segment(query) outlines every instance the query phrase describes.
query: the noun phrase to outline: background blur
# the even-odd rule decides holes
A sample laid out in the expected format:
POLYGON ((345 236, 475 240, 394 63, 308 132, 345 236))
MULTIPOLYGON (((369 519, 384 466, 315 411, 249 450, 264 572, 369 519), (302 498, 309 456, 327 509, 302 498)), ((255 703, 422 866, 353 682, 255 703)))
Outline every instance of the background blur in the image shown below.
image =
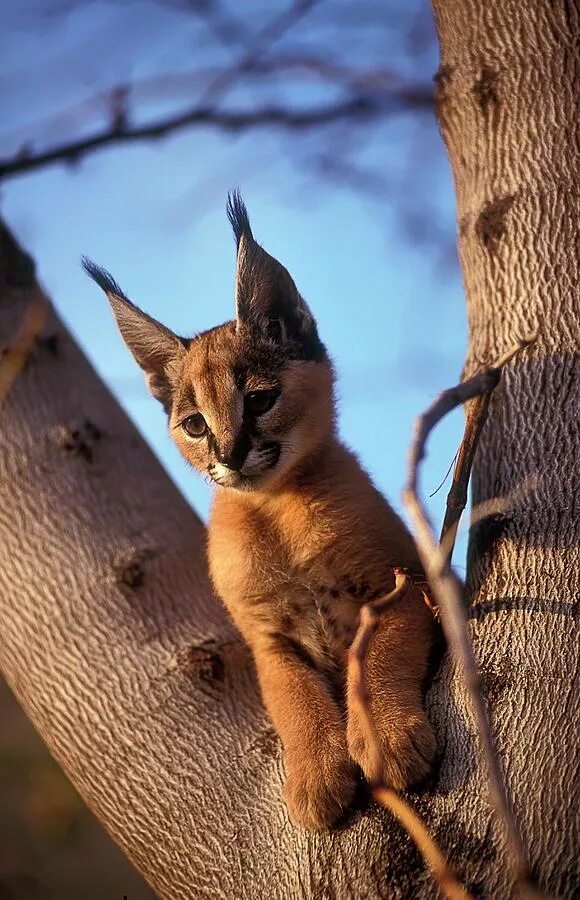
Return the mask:
MULTIPOLYGON (((224 212, 227 190, 239 185, 247 202, 256 238, 286 265, 313 310, 337 368, 341 431, 381 488, 398 507, 413 419, 441 390, 458 380, 465 348, 465 311, 455 249, 454 199, 448 166, 432 108, 433 76, 437 68, 436 39, 428 0, 261 0, 100 0, 23 0, 3 7, 0 41, 0 213, 38 263, 41 280, 87 354, 199 514, 207 516, 210 488, 184 465, 167 436, 163 410, 147 395, 141 374, 117 334, 106 300, 79 268, 82 253, 108 268, 133 300, 176 331, 188 335, 233 317, 234 243, 224 212)), ((6 689, 0 695, 0 842, 0 897, 145 897, 149 894, 106 840, 29 729, 6 689)), ((431 494, 441 482, 460 442, 461 413, 447 420, 433 439, 423 474, 424 491, 431 494)), ((433 518, 440 524, 446 489, 430 500, 433 518)), ((465 542, 460 541, 455 561, 462 570, 465 542)))

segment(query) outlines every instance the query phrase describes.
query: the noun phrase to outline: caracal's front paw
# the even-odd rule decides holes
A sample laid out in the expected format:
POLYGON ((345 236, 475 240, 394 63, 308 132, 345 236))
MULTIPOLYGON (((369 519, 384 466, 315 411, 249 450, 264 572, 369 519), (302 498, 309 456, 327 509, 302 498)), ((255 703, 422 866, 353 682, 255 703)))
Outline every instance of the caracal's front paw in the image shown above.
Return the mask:
POLYGON ((283 792, 291 820, 297 825, 314 830, 319 830, 333 825, 341 816, 353 799, 357 782, 357 770, 345 749, 341 754, 321 752, 319 757, 287 760, 287 777, 283 792))
MULTIPOLYGON (((432 727, 423 711, 396 722, 377 722, 375 726, 378 734, 384 769, 383 770, 385 783, 397 789, 402 789, 421 782, 427 775, 431 767, 436 751, 436 740, 432 727)), ((361 732, 357 718, 349 714, 347 733, 348 748, 351 756, 359 765, 368 780, 373 778, 371 755, 366 739, 361 732)))

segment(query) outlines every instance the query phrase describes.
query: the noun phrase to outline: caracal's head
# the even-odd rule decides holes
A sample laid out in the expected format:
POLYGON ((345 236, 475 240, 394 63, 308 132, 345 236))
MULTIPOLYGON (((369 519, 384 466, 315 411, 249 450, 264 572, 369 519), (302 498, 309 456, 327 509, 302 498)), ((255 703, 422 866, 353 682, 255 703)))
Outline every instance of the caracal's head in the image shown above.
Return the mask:
POLYGON ((328 439, 334 430, 333 372, 314 319, 287 270, 255 241, 244 203, 236 191, 228 198, 228 214, 237 241, 236 319, 188 339, 180 337, 132 304, 109 274, 86 259, 85 269, 108 295, 122 337, 146 375, 150 392, 162 403, 169 416, 170 432, 186 460, 220 487, 241 490, 261 490, 279 485, 298 464, 304 465, 328 439))

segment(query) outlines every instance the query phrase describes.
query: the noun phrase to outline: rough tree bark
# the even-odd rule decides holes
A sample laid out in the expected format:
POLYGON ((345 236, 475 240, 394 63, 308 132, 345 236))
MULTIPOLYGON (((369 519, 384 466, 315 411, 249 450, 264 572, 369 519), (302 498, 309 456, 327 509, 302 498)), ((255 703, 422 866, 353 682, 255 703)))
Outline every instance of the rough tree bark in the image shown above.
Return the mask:
MULTIPOLYGON (((471 534, 468 571, 473 637, 510 790, 531 862, 545 889, 558 896, 571 896, 579 882, 577 821, 574 812, 579 740, 576 697, 578 666, 578 620, 580 535, 578 411, 580 407, 579 324, 577 252, 578 169, 575 39, 580 27, 579 4, 562 0, 433 0, 442 60, 436 80, 437 114, 452 166, 457 197, 459 245, 468 305, 469 345, 466 374, 498 356, 515 339, 540 325, 541 334, 536 346, 510 365, 493 397, 473 470, 473 503, 513 496, 507 512, 484 519, 471 534)), ((461 738, 461 688, 451 675, 449 700, 439 691, 435 704, 442 714, 440 733, 455 747, 445 758, 437 790, 451 789, 446 804, 456 824, 463 821, 483 840, 482 857, 474 872, 492 896, 506 897, 509 883, 493 858, 504 854, 487 830, 490 822, 482 779, 470 761, 469 737, 461 738)))
MULTIPOLYGON (((281 752, 259 702, 250 658, 209 591, 201 526, 52 312, 39 342, 0 410, 0 664, 23 706, 84 797, 155 889, 166 898, 433 898, 437 893, 409 839, 384 810, 361 807, 340 830, 327 835, 309 835, 290 826, 280 796, 281 752)), ((543 886, 557 896, 572 896, 575 882, 571 803, 573 784, 573 682, 578 643, 573 634, 572 604, 578 591, 577 451, 572 436, 580 399, 572 287, 574 276, 572 189, 577 161, 574 157, 571 37, 577 16, 572 4, 537 0, 435 0, 443 62, 438 77, 438 110, 456 181, 461 252, 470 313, 469 373, 479 362, 490 361, 542 317, 543 336, 527 359, 514 362, 494 396, 475 471, 475 500, 517 492, 511 510, 480 525, 472 541, 470 570, 473 633, 492 716, 526 845, 543 886)), ((470 717, 460 679, 446 660, 429 694, 429 706, 440 740, 441 764, 426 790, 409 796, 468 885, 486 896, 510 897, 511 881, 489 808, 470 717)), ((0 341, 8 343, 36 289, 29 267, 4 233, 0 248, 0 341)))

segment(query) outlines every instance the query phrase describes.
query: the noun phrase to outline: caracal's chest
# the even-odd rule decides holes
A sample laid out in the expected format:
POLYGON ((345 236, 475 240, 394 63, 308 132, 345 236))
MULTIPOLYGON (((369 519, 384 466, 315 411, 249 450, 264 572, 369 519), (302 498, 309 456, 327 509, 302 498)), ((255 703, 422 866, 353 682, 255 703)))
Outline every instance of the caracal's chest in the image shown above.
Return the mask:
POLYGON ((361 604, 390 589, 389 566, 373 564, 365 550, 363 533, 350 533, 343 520, 339 522, 323 504, 290 502, 272 512, 271 508, 229 507, 227 518, 225 509, 215 509, 210 534, 210 563, 216 589, 250 644, 259 635, 280 633, 299 643, 317 665, 327 668, 340 667, 354 636, 361 604))

